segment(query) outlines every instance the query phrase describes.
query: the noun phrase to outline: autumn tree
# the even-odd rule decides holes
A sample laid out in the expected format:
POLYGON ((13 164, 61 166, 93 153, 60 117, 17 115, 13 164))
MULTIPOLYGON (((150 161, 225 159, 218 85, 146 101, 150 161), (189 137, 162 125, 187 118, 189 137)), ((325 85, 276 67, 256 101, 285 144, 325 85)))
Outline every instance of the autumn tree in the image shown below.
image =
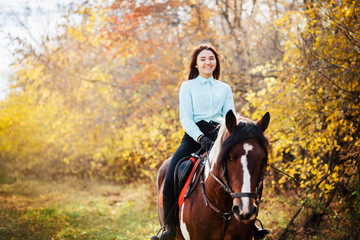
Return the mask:
MULTIPOLYGON (((317 1, 307 1, 303 11, 290 12, 276 22, 276 25, 286 37, 283 47, 284 55, 279 65, 269 63, 253 69, 253 73, 275 73, 273 77, 265 78, 266 87, 261 91, 256 92, 252 91, 248 93, 248 99, 257 112, 268 110, 272 113, 272 137, 275 157, 272 163, 279 166, 298 178, 300 185, 296 188, 302 201, 298 209, 281 236, 286 237, 297 215, 304 209, 309 213, 307 220, 301 224, 306 227, 319 226, 324 215, 329 214, 329 207, 334 201, 342 206, 335 211, 348 214, 346 221, 354 221, 359 213, 359 168, 360 140, 358 135, 359 131, 359 107, 360 88, 358 79, 360 63, 358 57, 360 27, 358 18, 360 9, 360 5, 355 1, 330 1, 324 4, 317 1)), ((350 234, 359 234, 356 229, 350 229, 343 235, 350 234)), ((280 181, 284 186, 289 186, 284 176, 280 181)))
MULTIPOLYGON (((179 138, 178 124, 173 123, 177 120, 176 109, 172 109, 168 103, 165 108, 157 107, 172 99, 171 94, 175 91, 160 80, 170 80, 163 74, 159 80, 152 72, 152 64, 142 69, 137 62, 139 58, 132 58, 137 52, 129 52, 125 55, 119 55, 116 50, 111 51, 106 49, 108 43, 97 31, 99 17, 94 15, 106 9, 102 6, 94 6, 81 12, 84 16, 83 22, 78 26, 66 25, 63 34, 48 42, 44 41, 39 54, 33 51, 31 45, 22 44, 23 54, 14 67, 12 91, 8 100, 2 103, 1 113, 3 125, 1 134, 2 144, 1 158, 3 166, 9 169, 14 169, 16 174, 32 173, 41 176, 49 175, 54 177, 66 174, 74 174, 78 176, 92 178, 103 178, 120 181, 128 181, 156 175, 155 173, 149 174, 150 169, 156 169, 157 165, 169 155, 179 138), (169 88, 169 91, 162 94, 159 89, 169 88), (153 129, 164 129, 156 133, 153 129), (149 135, 149 130, 155 134, 149 135), (139 146, 134 148, 134 142, 139 146), (27 128, 29 133, 25 134, 27 128)), ((143 55, 147 59, 152 56, 143 55)), ((82 10, 77 8, 78 13, 82 10)))
POLYGON ((214 9, 213 10, 218 24, 220 52, 225 56, 223 67, 223 79, 232 85, 235 93, 236 104, 240 110, 247 101, 245 96, 249 88, 250 89, 257 91, 263 88, 263 78, 274 75, 270 71, 265 74, 261 72, 251 72, 251 69, 259 65, 263 65, 268 62, 278 63, 282 57, 283 53, 280 43, 285 39, 273 22, 281 18, 289 11, 298 9, 299 5, 297 1, 255 1, 239 0, 235 1, 229 0, 216 0, 214 9))

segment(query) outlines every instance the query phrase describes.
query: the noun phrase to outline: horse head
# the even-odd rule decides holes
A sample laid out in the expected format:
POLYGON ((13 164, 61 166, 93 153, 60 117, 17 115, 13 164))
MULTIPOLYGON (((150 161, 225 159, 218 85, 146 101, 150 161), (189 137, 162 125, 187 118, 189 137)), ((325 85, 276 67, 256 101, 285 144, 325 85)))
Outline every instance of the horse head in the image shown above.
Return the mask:
POLYGON ((216 164, 212 167, 215 174, 212 175, 230 195, 232 199, 232 211, 236 219, 243 221, 255 219, 257 212, 259 198, 261 197, 263 170, 268 158, 268 153, 269 143, 263 133, 267 128, 270 120, 270 116, 268 112, 256 123, 244 118, 236 118, 231 110, 226 114, 225 123, 226 130, 219 130, 219 144, 217 151, 217 157, 216 164))

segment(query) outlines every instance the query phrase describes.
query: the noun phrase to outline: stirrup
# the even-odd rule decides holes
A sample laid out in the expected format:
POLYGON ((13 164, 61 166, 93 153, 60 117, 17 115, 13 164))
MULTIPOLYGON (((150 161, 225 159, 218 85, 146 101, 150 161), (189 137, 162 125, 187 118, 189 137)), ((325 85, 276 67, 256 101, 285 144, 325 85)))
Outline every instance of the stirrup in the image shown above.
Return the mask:
POLYGON ((175 239, 176 235, 176 231, 175 233, 169 233, 172 231, 168 230, 163 231, 160 235, 153 236, 149 239, 151 240, 155 240, 170 239, 175 239))
POLYGON ((150 239, 151 240, 160 240, 161 237, 163 233, 166 229, 165 226, 161 226, 156 235, 151 236, 150 239), (160 233, 161 231, 161 235, 160 233))
POLYGON ((254 231, 254 239, 257 240, 263 239, 267 236, 266 235, 270 233, 269 230, 265 229, 258 229, 258 231, 257 229, 255 233, 254 231))
POLYGON ((256 232, 254 232, 254 239, 257 240, 265 238, 267 234, 271 233, 270 232, 269 230, 264 228, 262 222, 258 219, 256 217, 256 222, 257 220, 260 224, 261 228, 260 228, 255 224, 254 223, 254 228, 256 228, 256 232))

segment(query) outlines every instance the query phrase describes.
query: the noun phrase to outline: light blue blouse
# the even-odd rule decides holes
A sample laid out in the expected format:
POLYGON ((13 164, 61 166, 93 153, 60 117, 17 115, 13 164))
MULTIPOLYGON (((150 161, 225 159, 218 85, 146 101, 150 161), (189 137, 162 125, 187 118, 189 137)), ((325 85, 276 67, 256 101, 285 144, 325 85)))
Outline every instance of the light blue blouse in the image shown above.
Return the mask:
POLYGON ((234 102, 231 87, 225 83, 217 80, 212 77, 208 79, 199 76, 194 79, 183 82, 180 88, 179 97, 179 104, 180 120, 185 132, 191 136, 196 141, 201 134, 203 134, 195 123, 204 120, 208 122, 213 121, 220 123, 220 118, 225 117, 226 113, 231 109, 235 114, 234 102))

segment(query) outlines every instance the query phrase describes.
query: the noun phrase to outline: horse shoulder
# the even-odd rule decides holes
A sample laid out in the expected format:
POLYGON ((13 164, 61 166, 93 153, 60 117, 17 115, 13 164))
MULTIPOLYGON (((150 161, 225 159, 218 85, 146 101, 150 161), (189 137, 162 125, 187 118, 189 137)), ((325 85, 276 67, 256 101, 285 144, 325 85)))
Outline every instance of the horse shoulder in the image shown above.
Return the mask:
POLYGON ((216 230, 219 224, 216 220, 214 221, 213 210, 205 206, 205 203, 201 191, 200 183, 198 185, 190 197, 185 200, 182 207, 180 209, 180 214, 179 218, 181 230, 183 234, 191 236, 191 238, 185 238, 185 240, 192 239, 200 240, 217 239, 212 237, 214 234, 213 230, 216 230))

